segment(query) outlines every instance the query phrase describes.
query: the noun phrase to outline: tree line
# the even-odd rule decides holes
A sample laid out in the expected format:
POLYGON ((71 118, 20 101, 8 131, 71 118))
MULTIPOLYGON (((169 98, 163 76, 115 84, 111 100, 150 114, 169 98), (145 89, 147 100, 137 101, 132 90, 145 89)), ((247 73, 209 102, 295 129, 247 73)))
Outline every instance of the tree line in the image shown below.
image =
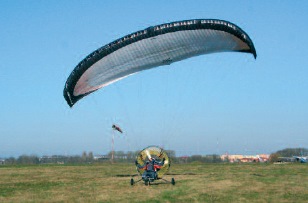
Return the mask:
MULTIPOLYGON (((81 155, 67 156, 62 155, 42 156, 40 157, 36 155, 22 155, 16 158, 12 157, 4 159, 0 159, 0 164, 13 165, 17 165, 22 164, 26 165, 37 164, 82 164, 105 163, 111 163, 112 151, 105 155, 94 156, 92 152, 87 152, 83 151, 81 155)), ((172 163, 192 163, 196 162, 205 163, 219 163, 224 162, 219 155, 215 154, 209 155, 197 155, 177 157, 174 150, 165 150, 167 153, 172 163)), ((308 149, 304 148, 288 148, 272 153, 270 156, 270 162, 275 162, 279 161, 280 157, 306 156, 308 156, 308 149)), ((126 152, 122 151, 114 151, 114 162, 125 163, 134 163, 139 151, 130 151, 126 152)), ((228 163, 228 160, 224 161, 228 163)))
POLYGON ((275 162, 280 161, 282 157, 290 157, 290 158, 294 156, 308 156, 308 149, 306 148, 285 148, 287 149, 280 150, 271 154, 270 157, 270 162, 275 162))
MULTIPOLYGON (((3 160, 4 164, 9 165, 17 165, 22 164, 26 165, 41 164, 82 164, 105 163, 111 163, 112 151, 105 155, 100 155, 94 156, 92 152, 87 152, 83 151, 81 155, 68 156, 60 155, 42 156, 40 157, 36 155, 22 155, 17 158, 13 157, 8 158, 3 160)), ((219 155, 208 155, 204 156, 200 155, 185 156, 181 157, 176 157, 175 150, 165 150, 169 157, 172 163, 190 163, 194 162, 209 163, 218 163, 222 161, 219 155)), ((114 162, 121 163, 134 163, 137 155, 138 155, 139 151, 130 151, 126 152, 122 151, 114 151, 114 162)))

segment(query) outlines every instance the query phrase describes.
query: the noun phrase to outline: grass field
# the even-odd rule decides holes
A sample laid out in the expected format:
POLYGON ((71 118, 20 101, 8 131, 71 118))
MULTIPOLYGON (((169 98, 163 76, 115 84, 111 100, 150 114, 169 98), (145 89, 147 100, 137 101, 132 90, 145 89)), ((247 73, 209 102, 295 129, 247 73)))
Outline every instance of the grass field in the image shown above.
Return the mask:
MULTIPOLYGON (((133 186, 130 186, 130 176, 136 174, 134 164, 103 164, 101 165, 44 165, 22 166, 0 166, 0 202, 137 202, 248 202, 308 202, 308 164, 212 164, 172 165, 168 175, 163 177, 170 180, 173 176, 176 181, 175 186, 158 181, 154 185, 146 186, 140 182, 133 186)), ((135 180, 139 179, 136 175, 135 180)))

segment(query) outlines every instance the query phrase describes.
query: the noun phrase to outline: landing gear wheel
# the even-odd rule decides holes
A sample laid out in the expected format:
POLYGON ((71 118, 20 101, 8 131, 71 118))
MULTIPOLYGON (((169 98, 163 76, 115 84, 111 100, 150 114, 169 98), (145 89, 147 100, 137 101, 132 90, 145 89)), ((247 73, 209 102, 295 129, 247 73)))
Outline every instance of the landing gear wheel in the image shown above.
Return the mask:
POLYGON ((134 180, 135 179, 131 178, 130 183, 132 185, 134 185, 134 180))
POLYGON ((173 177, 171 180, 171 184, 174 185, 175 185, 175 181, 173 177))

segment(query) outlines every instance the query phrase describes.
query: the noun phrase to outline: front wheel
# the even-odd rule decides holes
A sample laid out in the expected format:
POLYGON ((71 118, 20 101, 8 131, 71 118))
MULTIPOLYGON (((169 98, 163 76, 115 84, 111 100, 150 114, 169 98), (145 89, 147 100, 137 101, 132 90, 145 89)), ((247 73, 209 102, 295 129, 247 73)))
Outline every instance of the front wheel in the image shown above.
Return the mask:
POLYGON ((133 177, 130 181, 130 184, 133 185, 134 185, 134 181, 133 177))

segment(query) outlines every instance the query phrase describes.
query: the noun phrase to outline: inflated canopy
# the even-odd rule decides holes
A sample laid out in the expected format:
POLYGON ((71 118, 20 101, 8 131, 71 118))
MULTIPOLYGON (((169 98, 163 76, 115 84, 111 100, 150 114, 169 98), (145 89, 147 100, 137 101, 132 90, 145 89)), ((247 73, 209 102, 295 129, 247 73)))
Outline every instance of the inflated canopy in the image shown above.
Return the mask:
POLYGON ((98 49, 89 55, 77 65, 70 75, 66 82, 64 90, 64 96, 70 108, 81 98, 99 89, 140 71, 164 65, 168 65, 175 62, 199 55, 220 52, 242 52, 251 53, 256 59, 256 51, 252 41, 248 35, 239 27, 227 21, 211 19, 197 19, 195 20, 187 20, 169 23, 150 27, 146 29, 132 33, 114 41, 98 49))

